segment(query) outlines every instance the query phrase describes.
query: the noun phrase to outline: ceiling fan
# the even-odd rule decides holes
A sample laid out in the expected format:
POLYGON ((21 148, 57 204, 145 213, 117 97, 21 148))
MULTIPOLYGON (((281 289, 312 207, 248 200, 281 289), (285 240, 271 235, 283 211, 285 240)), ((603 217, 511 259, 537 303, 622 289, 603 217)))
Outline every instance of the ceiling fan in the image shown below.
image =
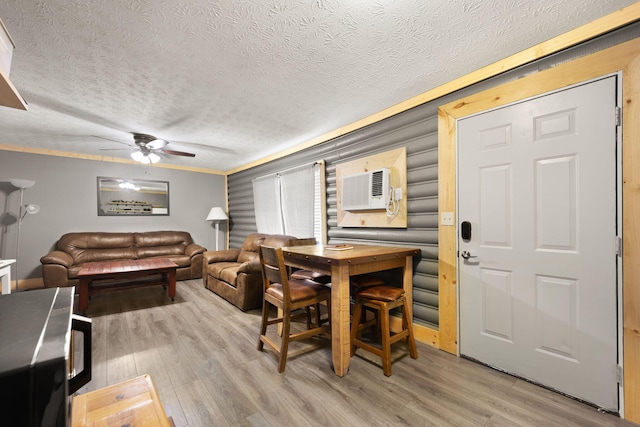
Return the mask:
MULTIPOLYGON (((134 160, 144 164, 156 163, 161 159, 160 155, 170 155, 188 157, 195 157, 195 154, 186 152, 167 149, 165 148, 169 143, 169 141, 147 134, 138 133, 132 132, 135 145, 135 147, 131 153, 131 158, 134 160)), ((106 138, 102 138, 127 145, 131 145, 122 142, 106 138)))
POLYGON ((169 143, 169 141, 157 138, 151 135, 138 133, 132 133, 135 143, 139 150, 131 152, 132 159, 145 164, 158 162, 160 158, 159 154, 171 155, 189 157, 195 157, 195 154, 186 152, 171 150, 165 148, 169 143))

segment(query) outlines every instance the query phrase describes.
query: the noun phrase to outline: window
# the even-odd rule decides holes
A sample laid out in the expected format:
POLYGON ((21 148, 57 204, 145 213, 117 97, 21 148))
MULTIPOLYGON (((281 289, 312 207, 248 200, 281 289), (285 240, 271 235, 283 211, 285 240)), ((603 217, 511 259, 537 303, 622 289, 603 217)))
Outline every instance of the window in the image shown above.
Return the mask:
POLYGON ((314 236, 318 242, 323 242, 323 232, 325 228, 323 222, 323 200, 322 193, 323 163, 315 163, 256 178, 252 182, 253 186, 255 215, 258 232, 269 234, 285 234, 302 238, 314 236))

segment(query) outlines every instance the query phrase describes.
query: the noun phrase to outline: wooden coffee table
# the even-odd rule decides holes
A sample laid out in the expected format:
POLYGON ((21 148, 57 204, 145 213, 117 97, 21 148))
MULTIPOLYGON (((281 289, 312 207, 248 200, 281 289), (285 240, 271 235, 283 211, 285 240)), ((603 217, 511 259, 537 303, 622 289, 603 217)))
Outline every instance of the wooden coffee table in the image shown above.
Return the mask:
POLYGON ((165 258, 148 258, 150 259, 89 262, 84 264, 78 273, 79 283, 79 312, 86 313, 90 296, 103 292, 136 287, 156 285, 168 286, 168 296, 174 301, 176 292, 176 274, 177 264, 165 258), (126 282, 125 280, 141 278, 157 274, 161 275, 160 281, 138 281, 126 282), (95 286, 93 282, 101 280, 100 286, 95 286))

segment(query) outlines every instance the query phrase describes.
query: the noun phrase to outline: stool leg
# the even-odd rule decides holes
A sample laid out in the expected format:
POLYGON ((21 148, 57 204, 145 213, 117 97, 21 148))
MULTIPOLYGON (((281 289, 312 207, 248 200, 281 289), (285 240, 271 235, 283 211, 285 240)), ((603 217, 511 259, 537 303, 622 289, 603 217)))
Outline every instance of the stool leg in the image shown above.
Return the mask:
POLYGON ((284 316, 283 321, 282 341, 281 341, 279 365, 278 373, 284 372, 287 358, 288 348, 289 343, 290 339, 290 329, 291 315, 288 311, 284 316))
POLYGON ((320 303, 316 303, 315 306, 315 315, 316 327, 320 327, 321 325, 321 318, 320 303))
POLYGON ((377 342, 382 342, 381 331, 382 331, 381 318, 380 320, 381 314, 381 310, 374 310, 375 323, 376 339, 377 342))
POLYGON ((391 376, 390 331, 389 308, 387 303, 382 303, 380 308, 381 326, 381 333, 382 337, 381 341, 382 349, 383 372, 385 376, 391 376))
POLYGON ((260 333, 258 345, 258 350, 261 351, 263 350, 263 344, 262 337, 266 334, 267 324, 268 324, 269 308, 270 304, 265 300, 263 300, 262 320, 260 333))
POLYGON ((311 311, 310 306, 308 306, 305 308, 306 314, 306 324, 307 330, 311 329, 311 311))
POLYGON ((412 326, 412 320, 408 318, 409 309, 407 300, 405 299, 403 302, 403 311, 402 318, 403 328, 408 330, 408 337, 407 337, 410 356, 414 359, 417 359, 418 356, 412 326))

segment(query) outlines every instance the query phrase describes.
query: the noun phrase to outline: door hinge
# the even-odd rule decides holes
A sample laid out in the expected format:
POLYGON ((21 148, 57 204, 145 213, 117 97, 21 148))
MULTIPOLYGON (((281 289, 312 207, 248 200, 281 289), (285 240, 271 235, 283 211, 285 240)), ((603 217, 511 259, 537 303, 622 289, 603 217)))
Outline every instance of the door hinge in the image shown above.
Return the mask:
POLYGON ((622 124, 622 119, 621 114, 622 116, 622 111, 621 107, 616 106, 615 109, 615 118, 616 126, 621 126, 622 124))
POLYGON ((622 240, 620 236, 616 236, 615 246, 616 254, 618 257, 622 257, 622 240))
POLYGON ((623 369, 621 365, 617 365, 616 368, 616 373, 617 383, 621 385, 623 384, 623 369))

